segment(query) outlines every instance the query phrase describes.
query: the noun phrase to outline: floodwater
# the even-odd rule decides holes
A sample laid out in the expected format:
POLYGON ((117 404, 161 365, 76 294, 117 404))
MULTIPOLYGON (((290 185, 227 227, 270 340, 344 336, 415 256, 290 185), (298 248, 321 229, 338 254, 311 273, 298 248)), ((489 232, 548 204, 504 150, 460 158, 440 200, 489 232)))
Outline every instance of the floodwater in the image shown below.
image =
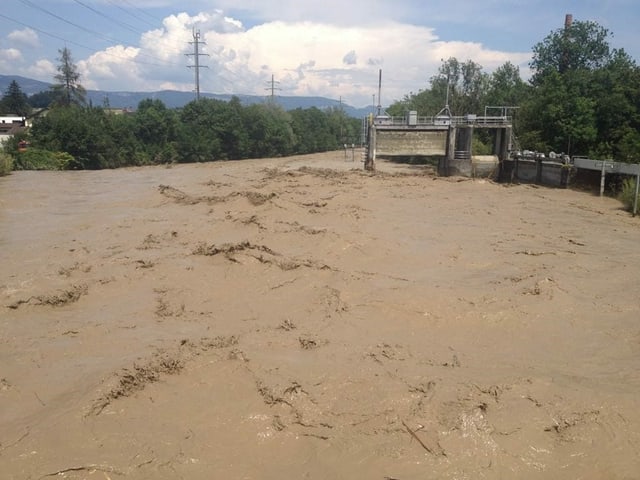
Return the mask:
POLYGON ((619 202, 578 191, 499 185, 486 180, 440 179, 423 169, 379 162, 377 174, 363 173, 360 161, 348 162, 341 152, 290 158, 87 172, 17 172, 0 180, 0 469, 8 479, 73 478, 413 479, 542 478, 637 479, 640 461, 640 221, 622 210, 619 202))

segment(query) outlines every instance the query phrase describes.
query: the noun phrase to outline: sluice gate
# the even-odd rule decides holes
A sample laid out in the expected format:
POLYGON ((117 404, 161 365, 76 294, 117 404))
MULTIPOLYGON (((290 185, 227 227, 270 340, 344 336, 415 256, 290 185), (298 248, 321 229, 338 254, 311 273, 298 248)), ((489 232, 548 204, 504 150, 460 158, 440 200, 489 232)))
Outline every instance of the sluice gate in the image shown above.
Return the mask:
POLYGON ((412 157, 421 156, 438 158, 438 171, 440 175, 485 176, 497 176, 502 161, 507 159, 509 153, 512 127, 511 118, 503 116, 484 116, 468 115, 460 117, 450 116, 418 117, 415 112, 409 112, 409 116, 401 117, 377 116, 369 118, 368 139, 368 147, 365 163, 365 169, 374 170, 376 157, 412 157), (473 156, 471 147, 474 130, 479 128, 495 130, 493 156, 473 156))

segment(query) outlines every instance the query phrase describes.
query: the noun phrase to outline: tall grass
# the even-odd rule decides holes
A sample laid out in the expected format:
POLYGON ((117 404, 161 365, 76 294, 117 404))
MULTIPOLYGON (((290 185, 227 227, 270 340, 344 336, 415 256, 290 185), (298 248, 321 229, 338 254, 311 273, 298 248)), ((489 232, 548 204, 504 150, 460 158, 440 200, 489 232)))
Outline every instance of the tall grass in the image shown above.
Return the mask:
POLYGON ((74 160, 72 156, 63 152, 53 152, 36 148, 29 148, 25 151, 17 154, 14 166, 14 170, 63 170, 72 168, 74 160))
POLYGON ((0 152, 0 176, 4 176, 9 174, 13 169, 13 160, 12 156, 6 153, 0 152))
MULTIPOLYGON (((625 178, 622 183, 622 187, 619 195, 619 199, 624 205, 627 210, 632 211, 634 204, 636 188, 636 178, 625 178)), ((640 204, 640 197, 639 200, 639 206, 640 204)))

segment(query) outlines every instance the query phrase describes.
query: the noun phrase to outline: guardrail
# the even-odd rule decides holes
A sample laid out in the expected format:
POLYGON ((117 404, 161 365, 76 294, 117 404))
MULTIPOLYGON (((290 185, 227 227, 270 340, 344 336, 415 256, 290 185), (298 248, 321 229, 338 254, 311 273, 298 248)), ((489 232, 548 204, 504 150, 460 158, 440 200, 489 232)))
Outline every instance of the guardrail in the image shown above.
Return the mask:
POLYGON ((428 116, 416 117, 380 116, 374 117, 373 121, 374 125, 379 126, 399 127, 404 126, 477 126, 497 126, 510 125, 512 120, 511 117, 503 116, 486 116, 466 115, 464 116, 428 116))
POLYGON ((602 171, 606 173, 615 173, 631 175, 640 175, 640 164, 630 164, 618 162, 614 162, 613 160, 596 160, 578 157, 573 157, 573 163, 575 167, 589 170, 602 171))
POLYGON ((613 173, 631 175, 636 176, 636 180, 634 202, 632 210, 634 217, 638 209, 638 200, 640 188, 640 164, 630 164, 618 162, 611 160, 596 160, 578 157, 574 157, 573 164, 577 168, 599 171, 601 172, 600 196, 603 196, 605 185, 605 177, 607 173, 613 173))

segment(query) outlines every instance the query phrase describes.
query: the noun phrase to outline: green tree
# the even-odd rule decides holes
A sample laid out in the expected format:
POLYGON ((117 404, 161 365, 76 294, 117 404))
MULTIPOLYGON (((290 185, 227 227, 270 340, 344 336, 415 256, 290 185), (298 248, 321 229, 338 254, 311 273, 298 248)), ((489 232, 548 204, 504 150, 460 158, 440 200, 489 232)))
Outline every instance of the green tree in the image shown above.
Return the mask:
POLYGON ((28 97, 29 104, 34 108, 38 108, 40 109, 47 108, 53 103, 54 99, 54 94, 52 90, 47 90, 36 93, 28 97))
POLYGON ((533 72, 532 83, 535 86, 543 82, 546 76, 554 72, 560 73, 562 75, 568 72, 583 70, 593 71, 606 65, 612 59, 612 52, 608 43, 609 31, 594 22, 588 21, 575 21, 569 27, 565 27, 552 32, 544 39, 533 47, 533 56, 530 66, 533 72))
POLYGON ((452 115, 463 115, 467 113, 477 113, 482 112, 488 84, 488 76, 482 70, 482 66, 470 60, 463 63, 459 62, 454 56, 442 63, 437 76, 431 78, 431 88, 441 100, 443 106, 447 96, 447 83, 449 92, 448 104, 452 115))
POLYGON ((183 108, 180 114, 180 120, 181 128, 179 134, 179 141, 180 161, 187 162, 201 162, 217 160, 224 158, 219 139, 214 134, 216 126, 216 110, 223 107, 224 102, 214 99, 202 98, 197 101, 192 101, 183 108))
POLYGON ((613 157, 620 161, 636 163, 640 161, 640 69, 624 51, 620 50, 614 53, 613 57, 606 67, 600 69, 595 72, 591 84, 592 95, 595 100, 596 122, 598 132, 597 147, 595 153, 601 157, 613 157))
POLYGON ((9 114, 13 114, 25 117, 29 115, 31 108, 28 102, 28 97, 22 91, 18 83, 14 80, 12 80, 0 101, 0 113, 9 114))
POLYGON ((482 71, 482 66, 470 60, 463 63, 454 57, 445 60, 440 67, 437 75, 431 77, 429 88, 422 90, 417 93, 411 93, 387 109, 391 115, 403 115, 410 110, 414 110, 423 116, 432 116, 439 112, 447 104, 452 115, 463 115, 467 113, 482 113, 484 108, 489 87, 489 76, 482 71))
POLYGON ((222 147, 227 153, 228 158, 233 159, 242 159, 247 158, 249 154, 250 144, 247 128, 245 126, 245 110, 238 97, 233 96, 227 105, 226 114, 226 118, 222 119, 224 128, 220 128, 219 138, 220 138, 222 147))
POLYGON ((290 155, 294 151, 295 135, 292 126, 292 119, 290 114, 277 105, 271 104, 254 104, 245 108, 245 126, 249 141, 249 158, 258 158, 290 155))
POLYGON ((573 154, 614 156, 621 159, 628 156, 629 145, 633 145, 635 141, 630 132, 638 127, 639 103, 639 77, 636 65, 623 51, 610 48, 608 41, 609 31, 594 22, 575 22, 570 26, 552 32, 544 40, 533 47, 531 94, 523 110, 524 128, 531 139, 536 139, 538 148, 543 146, 547 149, 573 154), (625 148, 620 147, 623 137, 625 148))
POLYGON ((133 129, 140 148, 144 151, 148 159, 153 163, 163 163, 176 161, 178 156, 176 144, 178 137, 179 125, 177 116, 174 110, 168 110, 162 101, 155 99, 144 99, 139 104, 133 122, 133 129))
POLYGON ((307 109, 298 108, 290 112, 290 116, 292 120, 292 129, 294 136, 294 144, 293 149, 295 153, 304 154, 325 151, 337 148, 339 144, 339 140, 332 133, 327 115, 315 106, 307 109))
POLYGON ((53 77, 57 83, 52 86, 52 91, 54 95, 54 105, 59 106, 66 106, 77 105, 82 106, 86 104, 86 91, 80 83, 80 74, 77 69, 77 67, 74 63, 69 49, 66 47, 59 51, 60 55, 58 59, 59 63, 57 67, 58 74, 53 77))
POLYGON ((62 152, 67 153, 73 157, 73 161, 67 162, 66 168, 83 169, 93 169, 114 168, 129 165, 144 163, 144 157, 139 154, 131 126, 127 117, 110 114, 106 112, 101 108, 88 108, 72 105, 67 108, 54 108, 47 115, 36 119, 31 129, 32 147, 52 152, 62 152))
POLYGON ((521 79, 519 67, 515 66, 511 62, 507 62, 495 70, 490 76, 488 82, 488 87, 486 95, 486 100, 487 106, 506 107, 515 107, 521 104, 526 99, 528 91, 527 84, 521 79))

